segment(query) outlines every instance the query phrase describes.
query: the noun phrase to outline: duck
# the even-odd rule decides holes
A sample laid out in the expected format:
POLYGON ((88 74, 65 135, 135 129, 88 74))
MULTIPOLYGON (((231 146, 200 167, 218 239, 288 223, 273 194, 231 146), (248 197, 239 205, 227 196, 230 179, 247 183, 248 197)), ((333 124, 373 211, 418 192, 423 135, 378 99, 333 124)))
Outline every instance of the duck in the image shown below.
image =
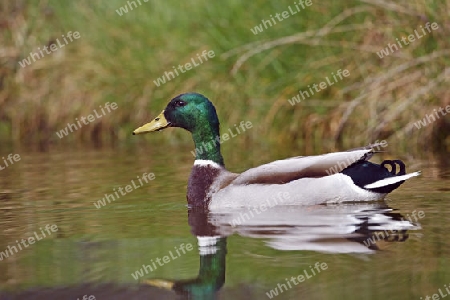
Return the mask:
POLYGON ((241 173, 234 173, 226 169, 220 147, 220 125, 216 110, 212 102, 205 96, 198 93, 191 92, 181 94, 170 100, 166 107, 156 118, 133 131, 133 135, 160 131, 170 127, 183 128, 191 133, 196 149, 203 149, 195 152, 195 160, 188 181, 186 198, 189 207, 202 207, 214 211, 226 210, 232 208, 251 208, 263 210, 279 205, 318 205, 332 203, 372 201, 380 201, 410 178, 420 175, 420 172, 406 173, 405 164, 400 160, 386 160, 379 164, 368 161, 374 154, 380 152, 380 143, 345 151, 309 156, 299 156, 275 161, 251 168, 241 173))

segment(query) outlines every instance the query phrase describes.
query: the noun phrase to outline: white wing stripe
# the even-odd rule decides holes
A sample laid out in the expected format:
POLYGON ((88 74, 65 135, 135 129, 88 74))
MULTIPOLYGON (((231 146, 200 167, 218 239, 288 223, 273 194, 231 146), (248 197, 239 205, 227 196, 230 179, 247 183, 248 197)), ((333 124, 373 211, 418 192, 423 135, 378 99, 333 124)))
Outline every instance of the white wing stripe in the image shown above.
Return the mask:
POLYGON ((420 172, 416 172, 408 174, 399 176, 391 177, 376 181, 376 182, 369 184, 365 185, 364 188, 368 189, 372 189, 381 187, 389 185, 394 184, 401 181, 406 180, 412 177, 420 175, 420 172))

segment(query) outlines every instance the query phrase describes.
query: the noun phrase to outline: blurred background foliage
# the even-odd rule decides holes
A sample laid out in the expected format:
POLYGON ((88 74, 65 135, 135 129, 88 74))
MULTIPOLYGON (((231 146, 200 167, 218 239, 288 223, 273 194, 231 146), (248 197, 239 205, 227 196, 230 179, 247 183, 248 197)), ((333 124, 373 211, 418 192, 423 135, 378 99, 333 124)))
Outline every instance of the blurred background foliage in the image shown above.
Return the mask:
MULTIPOLYGON (((216 1, 140 0, 138 7, 121 16, 115 11, 128 4, 125 0, 91 1, 31 0, 0 0, 0 140, 18 143, 35 143, 64 144, 100 142, 136 143, 130 134, 133 129, 157 115, 171 98, 183 92, 196 91, 207 95, 216 105, 223 132, 243 120, 252 122, 253 128, 238 143, 255 142, 263 148, 275 143, 306 153, 358 146, 383 139, 395 144, 399 151, 416 152, 450 151, 450 117, 443 117, 419 130, 413 124, 437 109, 450 104, 449 78, 444 72, 450 61, 450 0, 413 0, 385 1, 381 0, 313 1, 313 5, 256 35, 250 30, 272 15, 286 11, 294 0, 216 1), (55 133, 79 118, 90 114, 108 101, 118 103, 118 109, 60 140, 55 133), (55 41, 69 31, 79 31, 81 38, 23 68, 18 64, 32 52, 55 41), (188 62, 204 50, 214 50, 215 57, 158 87, 152 82, 175 66, 188 62), (412 34, 427 22, 436 22, 440 28, 380 60, 377 53, 398 39, 412 34), (319 83, 339 69, 350 71, 350 76, 293 106, 287 101, 311 85, 319 83)), ((191 137, 179 131, 154 137, 174 143, 184 142, 191 137)))

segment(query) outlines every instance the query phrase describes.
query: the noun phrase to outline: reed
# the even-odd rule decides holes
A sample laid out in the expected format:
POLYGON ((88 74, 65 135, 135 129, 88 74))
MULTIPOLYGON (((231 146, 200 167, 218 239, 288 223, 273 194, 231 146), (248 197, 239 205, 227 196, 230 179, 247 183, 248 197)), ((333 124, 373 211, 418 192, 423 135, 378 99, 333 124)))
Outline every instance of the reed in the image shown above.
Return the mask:
MULTIPOLYGON (((450 151, 450 122, 448 116, 440 118, 419 130, 413 125, 435 109, 450 105, 449 73, 443 73, 450 65, 450 24, 448 20, 449 0, 419 1, 398 1, 368 0, 324 3, 312 0, 312 5, 255 35, 250 30, 272 15, 285 11, 294 1, 254 1, 250 3, 234 0, 225 3, 200 0, 181 2, 174 0, 141 2, 139 6, 121 16, 115 11, 129 2, 123 0, 99 1, 11 1, 3 0, 0 4, 0 139, 36 142, 69 143, 100 141, 129 140, 132 129, 156 115, 174 95, 187 91, 196 91, 206 94, 216 105, 222 124, 226 128, 245 119, 253 122, 254 128, 247 138, 255 140, 264 135, 266 142, 282 143, 301 149, 304 153, 354 146, 383 139, 403 145, 404 149, 421 145, 421 150, 450 151), (78 118, 87 115, 107 102, 117 102, 118 109, 61 139, 55 134, 78 118), (23 68, 18 64, 32 52, 54 42, 69 31, 81 33, 79 39, 23 68), (287 100, 340 69, 347 69, 351 75, 293 106, 287 100), (214 51, 215 57, 159 86, 153 82, 176 66, 189 62, 205 49, 214 51), (382 58, 378 54, 381 50, 425 26, 426 22, 438 24, 438 28, 382 58)), ((160 138, 171 139, 179 137, 177 133, 160 138)))

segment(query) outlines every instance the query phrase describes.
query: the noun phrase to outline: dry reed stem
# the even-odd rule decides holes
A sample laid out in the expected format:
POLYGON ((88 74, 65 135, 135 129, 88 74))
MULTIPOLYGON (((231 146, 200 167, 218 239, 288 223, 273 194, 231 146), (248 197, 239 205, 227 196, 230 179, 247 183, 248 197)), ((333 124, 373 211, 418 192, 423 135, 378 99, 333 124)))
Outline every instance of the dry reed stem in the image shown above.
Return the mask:
POLYGON ((423 86, 416 90, 412 96, 405 100, 400 102, 396 109, 390 110, 386 115, 386 116, 374 130, 377 134, 386 124, 390 122, 394 119, 410 105, 417 100, 422 96, 426 94, 436 87, 440 82, 444 81, 447 77, 446 70, 445 70, 439 74, 439 76, 435 79, 430 81, 427 85, 423 86))
POLYGON ((418 16, 420 17, 423 16, 416 11, 412 9, 407 8, 393 2, 394 1, 388 2, 381 0, 359 0, 363 3, 374 5, 381 7, 381 8, 389 10, 408 15, 417 17, 418 16))
MULTIPOLYGON (((253 56, 262 52, 279 46, 291 44, 302 44, 318 46, 336 46, 340 47, 339 42, 335 43, 331 42, 324 42, 320 39, 314 39, 306 40, 306 38, 312 37, 317 34, 318 30, 313 30, 311 31, 307 31, 300 34, 285 37, 267 42, 261 43, 259 42, 256 47, 249 50, 244 54, 239 57, 232 68, 233 69, 229 72, 233 75, 235 75, 245 62, 253 56)), ((353 31, 364 27, 369 27, 366 25, 354 25, 352 26, 344 26, 347 28, 337 27, 336 30, 332 30, 328 33, 347 32, 353 31)), ((226 52, 228 53, 224 53, 223 57, 226 58, 230 52, 226 52)), ((358 47, 354 48, 358 50, 358 47)), ((248 45, 253 45, 253 43, 248 45)))

